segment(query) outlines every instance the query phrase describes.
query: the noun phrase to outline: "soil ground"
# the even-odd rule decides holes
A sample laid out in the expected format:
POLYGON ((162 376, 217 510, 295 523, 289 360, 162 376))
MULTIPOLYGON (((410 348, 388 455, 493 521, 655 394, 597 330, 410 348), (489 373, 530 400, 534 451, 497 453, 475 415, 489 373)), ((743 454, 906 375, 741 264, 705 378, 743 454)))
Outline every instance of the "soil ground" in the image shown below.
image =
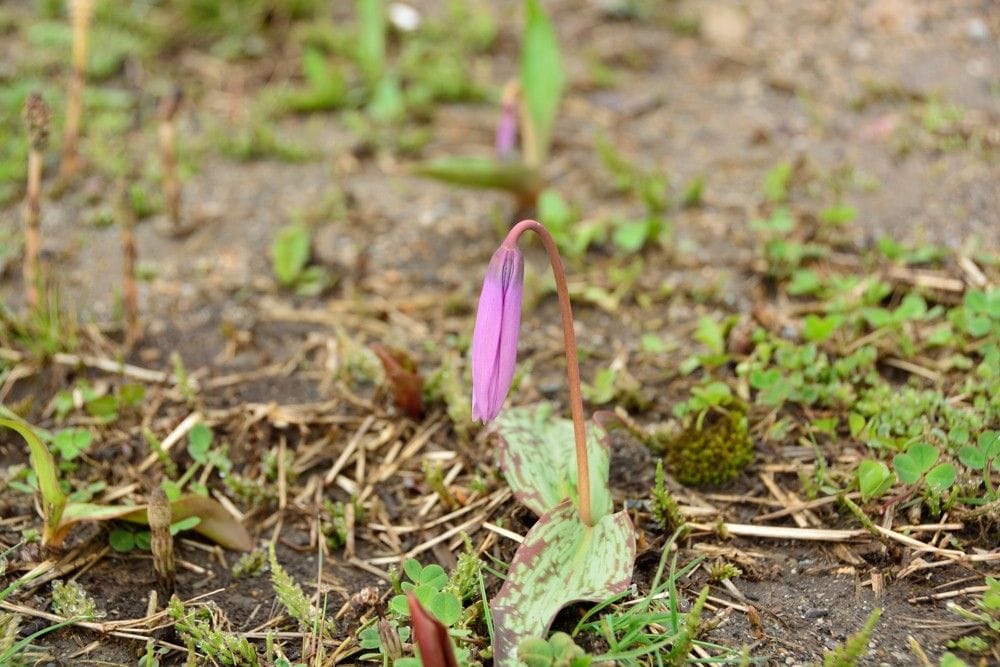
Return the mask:
MULTIPOLYGON (((674 191, 700 174, 707 177, 702 206, 671 211, 672 241, 643 251, 644 269, 633 290, 679 295, 648 308, 628 297, 611 313, 585 301, 575 304, 585 379, 625 354, 645 400, 641 424, 665 422, 688 384, 671 370, 691 353, 690 333, 700 315, 746 315, 770 298, 769 286, 754 265, 758 253, 748 222, 761 214, 760 182, 775 164, 790 160, 806 186, 793 192, 793 208, 829 202, 835 187, 858 209, 849 233, 859 249, 887 236, 903 244, 1000 252, 1000 174, 995 157, 1000 138, 1000 11, 989 1, 892 0, 810 3, 791 0, 677 3, 651 21, 617 20, 592 2, 554 0, 546 4, 557 26, 571 83, 554 138, 550 183, 589 219, 636 216, 641 206, 616 192, 593 147, 596 136, 606 136, 629 161, 665 172, 674 191), (930 144, 918 118, 930 102, 964 108, 962 131, 981 137, 984 145, 947 150, 930 144), (654 361, 637 353, 643 335, 653 332, 676 345, 654 361), (613 70, 612 85, 594 84, 595 62, 613 70), (680 19, 697 18, 701 33, 688 36, 675 27, 680 19), (903 146, 897 128, 912 125, 903 146)), ((182 239, 165 234, 162 213, 137 225, 141 310, 147 336, 127 357, 136 366, 169 371, 174 352, 200 386, 196 404, 228 446, 234 469, 251 479, 261 471, 263 454, 283 444, 298 469, 281 510, 274 499, 247 511, 245 523, 260 544, 276 536, 279 560, 312 593, 317 574, 317 497, 346 500, 355 476, 371 485, 368 521, 406 524, 432 494, 424 484, 422 457, 460 466, 457 488, 480 476, 494 497, 505 488, 488 438, 457 436, 438 405, 417 423, 396 414, 385 389, 336 381, 348 341, 385 343, 407 350, 427 374, 470 332, 480 279, 514 208, 506 196, 452 188, 410 175, 411 157, 364 149, 336 113, 280 120, 278 136, 317 152, 299 165, 271 160, 241 163, 209 151, 183 185, 184 216, 199 223, 182 239), (338 280, 322 297, 300 297, 278 287, 272 277, 269 251, 276 232, 300 216, 314 221, 313 259, 338 280), (350 461, 344 485, 318 484, 365 420, 367 462, 350 461), (428 444, 382 480, 377 476, 390 449, 430 431, 428 444)), ((917 555, 864 539, 850 545, 730 538, 699 532, 682 542, 681 557, 731 555, 745 572, 736 582, 745 603, 710 603, 720 622, 706 637, 774 664, 808 664, 858 629, 874 606, 885 610, 862 664, 917 665, 907 641, 912 636, 935 661, 963 628, 942 600, 912 601, 975 573, 958 565, 897 576, 917 555), (747 602, 759 611, 759 625, 743 610, 747 602)), ((63 298, 84 324, 79 337, 100 356, 116 358, 120 283, 119 229, 82 224, 107 202, 108 181, 85 176, 77 187, 43 205, 44 248, 59 277, 63 298)), ((258 631, 278 613, 267 576, 233 579, 234 555, 180 539, 177 591, 185 598, 209 592, 235 631, 258 631)), ((177 54, 170 68, 178 82, 201 91, 182 112, 181 133, 194 138, 224 109, 254 96, 262 64, 213 59, 194 48, 177 54)), ((99 449, 89 453, 91 470, 106 471, 110 489, 129 480, 146 453, 142 425, 164 437, 193 409, 168 385, 149 385, 145 409, 103 430, 99 449)), ((771 473, 786 490, 799 488, 784 447, 757 441, 755 462, 724 488, 678 491, 682 504, 714 508, 712 519, 743 523, 781 507, 760 480, 771 473)), ((558 312, 552 295, 541 295, 524 309, 520 355, 528 370, 512 398, 516 405, 547 399, 565 406, 558 312)), ((105 551, 95 563, 73 574, 110 620, 142 618, 155 581, 148 555, 105 551)), ((423 157, 490 152, 495 108, 462 103, 438 108, 423 157)), ((144 643, 70 627, 37 642, 56 664, 136 664, 144 643)), ((33 417, 51 425, 50 397, 82 378, 116 381, 97 371, 54 365, 12 385, 4 403, 34 399, 33 417)), ((653 480, 653 455, 636 442, 621 437, 611 466, 616 505, 646 500, 653 480)), ((335 611, 367 585, 386 593, 388 583, 334 551, 323 557, 321 582, 335 611)), ((358 525, 354 549, 360 562, 397 555, 442 532, 442 526, 395 535, 358 525)), ((0 496, 0 540, 13 545, 21 528, 37 523, 31 498, 7 488, 0 496)), ((501 19, 489 76, 498 87, 516 71, 518 22, 501 19)), ((656 567, 663 538, 642 511, 635 513, 641 548, 636 577, 641 591, 656 567)), ((572 268, 571 281, 611 285, 610 271, 626 262, 609 249, 598 249, 572 268)), ((491 509, 485 520, 523 534, 534 519, 510 499, 491 509)), ((505 560, 516 545, 484 529, 481 520, 467 529, 474 544, 505 560)), ((68 549, 104 544, 103 529, 92 525, 74 533, 68 549)), ((19 440, 0 440, 0 466, 26 464, 19 440)), ((10 268, 1 289, 14 308, 21 301, 19 273, 10 268)), ((455 561, 447 541, 418 557, 449 567, 455 561)), ((829 528, 856 526, 828 506, 816 512, 829 528)), ((689 602, 707 578, 702 569, 681 585, 689 602)), ((526 274, 545 275, 544 255, 531 248, 526 274)), ((47 585, 16 602, 44 609, 47 585)), ((0 215, 7 225, 19 224, 20 208, 13 202, 0 215)), ((153 131, 143 131, 134 150, 153 150, 153 131)), ((516 2, 495 5, 496 16, 516 16, 516 2)), ((342 639, 355 629, 351 610, 341 625, 342 639)), ((563 612, 556 626, 572 625, 576 607, 563 612)), ((49 624, 29 617, 23 635, 49 624)), ((27 551, 9 560, 33 563, 27 551)))

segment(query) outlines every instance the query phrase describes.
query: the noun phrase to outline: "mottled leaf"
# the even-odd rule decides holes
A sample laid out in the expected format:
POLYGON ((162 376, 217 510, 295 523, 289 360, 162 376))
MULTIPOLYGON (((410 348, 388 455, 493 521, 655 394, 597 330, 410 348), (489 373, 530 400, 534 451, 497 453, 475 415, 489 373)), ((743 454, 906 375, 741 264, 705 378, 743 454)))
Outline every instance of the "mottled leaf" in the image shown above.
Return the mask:
POLYGON ((491 604, 495 633, 494 664, 501 667, 518 665, 517 648, 522 640, 543 635, 559 610, 568 603, 576 601, 599 601, 625 590, 631 581, 636 551, 634 528, 626 511, 605 515, 592 527, 585 526, 580 520, 572 503, 567 499, 547 513, 542 515, 525 537, 510 566, 505 583, 491 604))
POLYGON ((446 157, 418 164, 414 171, 418 175, 460 186, 502 190, 518 194, 525 195, 535 192, 539 189, 541 179, 537 170, 516 162, 500 162, 490 158, 468 157, 446 157))
MULTIPOLYGON (((537 406, 512 408, 501 413, 495 422, 495 431, 499 436, 500 446, 499 457, 500 465, 517 500, 539 515, 550 511, 566 498, 577 499, 577 475, 575 445, 572 421, 560 418, 552 418, 553 406, 546 402, 537 406)), ((612 511, 608 479, 610 452, 608 445, 591 426, 587 431, 587 441, 591 483, 591 511, 594 519, 602 517, 612 511)), ((603 425, 598 416, 594 421, 603 431, 603 425)))

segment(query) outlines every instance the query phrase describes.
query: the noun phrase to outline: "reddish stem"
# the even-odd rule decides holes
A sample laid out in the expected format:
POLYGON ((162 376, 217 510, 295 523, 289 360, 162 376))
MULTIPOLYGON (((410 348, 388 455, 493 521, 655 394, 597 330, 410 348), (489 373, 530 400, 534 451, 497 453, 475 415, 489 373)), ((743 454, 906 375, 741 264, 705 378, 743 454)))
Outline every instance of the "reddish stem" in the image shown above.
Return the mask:
POLYGON ((591 509, 589 469, 584 415, 575 332, 570 299, 563 263, 554 240, 546 228, 537 221, 528 219, 517 223, 510 231, 504 243, 515 245, 522 233, 528 230, 534 231, 540 238, 548 255, 555 281, 563 330, 570 406, 573 423, 576 449, 578 500, 578 512, 582 522, 589 527, 594 524, 591 509))

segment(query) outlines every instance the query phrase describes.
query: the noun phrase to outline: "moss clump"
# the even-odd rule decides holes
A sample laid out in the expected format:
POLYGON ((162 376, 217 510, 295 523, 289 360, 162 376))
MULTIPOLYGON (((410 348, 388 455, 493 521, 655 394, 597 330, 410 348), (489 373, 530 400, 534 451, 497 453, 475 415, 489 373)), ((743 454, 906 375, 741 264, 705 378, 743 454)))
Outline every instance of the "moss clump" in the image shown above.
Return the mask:
POLYGON ((691 423, 674 438, 665 443, 664 459, 675 478, 681 483, 690 486, 721 485, 733 479, 753 459, 754 447, 748 431, 746 414, 739 410, 731 410, 723 414, 711 413, 698 429, 698 422, 691 423))
POLYGON ((651 491, 651 514, 654 520, 663 530, 670 534, 682 528, 686 533, 686 521, 676 501, 665 486, 663 463, 661 459, 657 464, 654 488, 651 491))

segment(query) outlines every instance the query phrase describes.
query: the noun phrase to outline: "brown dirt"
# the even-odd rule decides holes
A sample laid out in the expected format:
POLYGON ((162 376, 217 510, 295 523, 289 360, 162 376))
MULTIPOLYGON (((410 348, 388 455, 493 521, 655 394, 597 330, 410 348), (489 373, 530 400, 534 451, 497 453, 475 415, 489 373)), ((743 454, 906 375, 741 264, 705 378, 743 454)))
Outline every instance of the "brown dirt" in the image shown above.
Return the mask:
MULTIPOLYGON (((845 197, 860 211, 855 227, 861 247, 886 234, 902 242, 977 243, 990 252, 1000 249, 996 153, 932 148, 911 116, 923 100, 938 99, 966 107, 968 125, 997 145, 1000 12, 987 1, 886 0, 816 4, 787 0, 673 3, 648 23, 609 20, 589 2, 552 1, 573 84, 557 129, 551 175, 553 186, 590 217, 636 214, 635 205, 613 194, 593 149, 594 137, 603 133, 637 164, 665 169, 675 190, 697 174, 708 174, 704 207, 672 213, 675 235, 670 247, 648 251, 639 289, 655 290, 666 284, 679 296, 644 310, 630 299, 613 315, 578 303, 576 317, 587 379, 619 353, 635 353, 642 333, 658 333, 683 345, 665 359, 635 368, 651 406, 640 418, 649 424, 665 419, 684 387, 666 382, 700 313, 746 313, 760 294, 748 221, 757 215, 761 177, 778 161, 793 160, 809 185, 795 191, 792 205, 829 201, 833 173, 855 171, 845 197), (886 123, 915 123, 919 139, 902 155, 877 129, 886 123), (595 88, 587 69, 594 58, 617 69, 613 88, 595 88), (702 37, 683 37, 666 27, 676 16, 700 16, 702 37), (980 21, 991 37, 977 38, 980 21)), ((336 400, 332 415, 350 417, 391 414, 384 394, 364 387, 356 401, 339 394, 328 369, 337 326, 366 342, 380 340, 409 350, 427 371, 436 367, 447 336, 468 336, 479 279, 512 208, 502 196, 452 189, 408 176, 406 160, 386 155, 354 158, 351 138, 335 115, 283 122, 280 133, 320 149, 321 157, 305 164, 235 163, 211 154, 184 186, 185 213, 205 220, 191 236, 178 240, 162 235, 156 218, 138 226, 139 259, 156 274, 141 286, 142 307, 149 337, 130 357, 139 365, 167 370, 174 350, 200 381, 294 360, 287 372, 201 393, 206 410, 227 410, 244 403, 290 405, 336 400), (278 289, 270 278, 269 249, 274 233, 297 213, 319 210, 316 258, 340 278, 333 294, 317 299, 296 298, 278 289), (346 216, 329 220, 319 203, 339 192, 347 206, 346 216)), ((907 600, 967 574, 948 569, 892 580, 904 555, 872 551, 864 565, 847 566, 826 546, 703 537, 695 541, 750 552, 756 568, 737 584, 762 615, 762 634, 755 634, 743 612, 730 612, 708 638, 730 646, 748 645, 770 664, 806 664, 856 630, 875 605, 885 610, 864 664, 914 664, 906 640, 912 635, 934 659, 957 632, 944 602, 914 604, 907 600), (888 574, 885 593, 876 598, 870 583, 872 572, 888 574)), ((90 206, 80 191, 45 204, 44 237, 58 264, 65 297, 85 321, 108 322, 114 318, 119 269, 118 230, 83 227, 90 206)), ((239 581, 204 551, 181 545, 179 556, 207 572, 180 571, 177 589, 186 597, 222 587, 214 599, 237 631, 257 627, 275 612, 267 575, 239 581)), ((333 433, 321 464, 308 472, 324 474, 353 431, 316 423, 247 422, 234 411, 220 427, 238 470, 256 470, 262 453, 286 436, 294 449, 333 433)), ((513 401, 563 400, 556 304, 546 297, 525 311, 520 357, 534 364, 513 401)), ((146 556, 111 554, 78 578, 110 619, 142 617, 153 578, 146 556)), ((495 114, 488 108, 457 106, 440 109, 427 155, 488 151, 495 114)), ((624 439, 611 468, 617 501, 639 501, 648 495, 654 469, 648 451, 624 439)), ((315 553, 288 547, 308 545, 312 507, 287 509, 279 557, 299 582, 315 582, 315 553)), ((331 555, 323 565, 335 609, 363 586, 386 584, 331 555)), ((424 492, 416 459, 376 493, 405 516, 424 492)), ((460 445, 447 428, 433 435, 429 451, 455 451, 468 470, 494 471, 494 455, 478 441, 460 445)), ((115 425, 112 469, 120 476, 146 452, 134 419, 115 425)), ((141 643, 105 638, 86 658, 110 664, 134 664, 141 643)), ((202 100, 185 108, 184 132, 195 134, 228 93, 209 85, 202 100)), ((81 649, 97 636, 71 628, 40 641, 55 660, 81 649)), ((59 372, 59 382, 19 382, 11 402, 34 395, 38 409, 76 374, 59 372)), ((762 449, 756 465, 719 493, 767 497, 756 478, 757 468, 780 457, 762 449)), ((504 22, 495 74, 498 85, 514 70, 516 25, 504 22)), ((640 520, 644 544, 636 579, 648 585, 662 537, 640 520)), ((597 252, 572 279, 602 281, 616 258, 597 252)), ((152 421, 161 436, 184 416, 184 405, 170 399, 152 421)), ((4 518, 32 514, 23 497, 8 491, 0 495, 4 518)), ((18 443, 5 435, 0 446, 2 466, 26 462, 18 443)), ((531 519, 509 502, 494 512, 520 531, 531 519)), ((385 555, 387 549, 366 530, 358 545, 359 558, 385 555)), ((749 520, 754 506, 717 504, 730 520, 749 520)), ((692 599, 705 577, 701 571, 683 586, 692 599)), ((2 290, 15 302, 19 281, 8 275, 2 290)), ((821 515, 830 527, 851 525, 833 511, 821 515)), ((527 273, 542 276, 541 256, 531 255, 527 273)), ((423 531, 403 538, 404 550, 429 536, 423 531)), ((267 511, 252 515, 251 531, 267 518, 267 511)), ((326 496, 346 500, 343 490, 329 488, 326 496)), ((697 544, 686 543, 683 556, 698 554, 697 544)), ((256 533, 258 541, 269 539, 272 527, 256 533)), ((42 593, 21 602, 45 604, 42 593)), ((17 541, 16 533, 0 532, 5 542, 17 541)), ((14 206, 0 216, 18 220, 14 206)))

